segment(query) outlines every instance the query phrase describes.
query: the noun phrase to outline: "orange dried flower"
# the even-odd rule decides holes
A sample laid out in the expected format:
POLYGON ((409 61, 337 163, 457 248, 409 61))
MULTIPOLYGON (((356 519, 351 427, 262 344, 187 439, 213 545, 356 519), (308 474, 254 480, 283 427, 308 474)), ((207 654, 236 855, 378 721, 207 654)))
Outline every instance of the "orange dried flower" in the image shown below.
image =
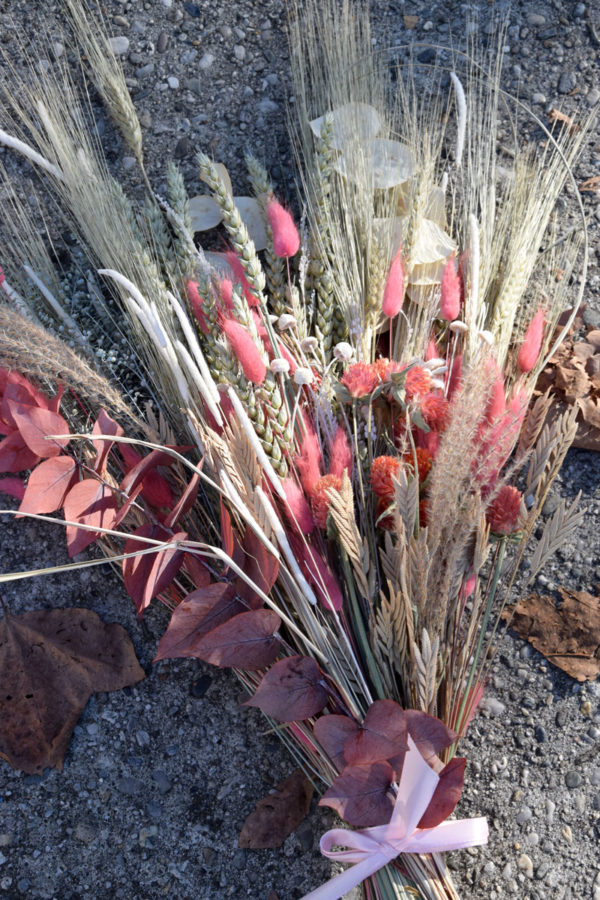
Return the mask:
POLYGON ((382 382, 389 381, 392 374, 401 370, 400 364, 393 360, 391 361, 385 357, 379 357, 372 365, 373 370, 377 373, 378 379, 382 382))
POLYGON ((408 370, 405 381, 405 385, 406 395, 409 400, 426 394, 430 391, 432 378, 430 371, 420 366, 414 366, 408 370))
POLYGON ((449 401, 439 392, 430 391, 420 399, 420 409, 423 417, 427 425, 434 431, 444 431, 448 424, 449 418, 449 401))
POLYGON ((492 532, 503 535, 509 535, 518 529, 518 522, 520 517, 522 494, 517 488, 509 485, 503 485, 486 510, 486 518, 492 532))
POLYGON ((379 382, 379 375, 373 365, 360 362, 351 365, 341 379, 341 383, 347 388, 352 397, 357 398, 370 394, 377 386, 379 382))
POLYGON ((398 473, 401 463, 400 458, 384 455, 374 459, 371 467, 370 478, 371 485, 375 494, 379 497, 389 500, 393 498, 394 494, 394 486, 393 479, 398 473))
MULTIPOLYGON (((432 466, 433 459, 431 454, 427 449, 421 448, 416 448, 416 455, 418 478, 420 483, 424 482, 432 466)), ((412 450, 404 454, 404 460, 411 471, 414 471, 414 455, 412 450)))
POLYGON ((311 507, 314 520, 319 528, 325 529, 327 525, 327 520, 330 503, 328 492, 333 489, 340 491, 342 484, 341 478, 335 475, 329 474, 319 478, 315 484, 311 496, 311 507))

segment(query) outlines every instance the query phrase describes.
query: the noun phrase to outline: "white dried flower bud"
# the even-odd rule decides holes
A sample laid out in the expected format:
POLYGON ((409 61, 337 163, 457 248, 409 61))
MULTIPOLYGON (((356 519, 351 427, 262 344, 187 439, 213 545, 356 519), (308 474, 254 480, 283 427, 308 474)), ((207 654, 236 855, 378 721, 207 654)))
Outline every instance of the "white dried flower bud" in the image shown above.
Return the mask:
POLYGON ((298 385, 311 385, 314 379, 314 375, 311 369, 307 367, 298 367, 295 372, 293 378, 294 382, 298 385))
POLYGON ((333 355, 338 361, 347 362, 354 356, 354 348, 347 342, 338 342, 333 349, 333 355))
POLYGON ((296 317, 290 314, 282 314, 278 320, 278 327, 280 331, 284 331, 296 326, 297 322, 296 317))
POLYGON ((455 320, 449 324, 449 330, 456 334, 463 334, 469 331, 467 324, 459 320, 455 320))
POLYGON ((275 374, 287 374, 290 370, 290 363, 286 359, 282 358, 274 358, 270 363, 269 367, 271 372, 275 374))
POLYGON ((306 353, 310 353, 317 349, 319 343, 317 337, 305 337, 300 343, 302 351, 306 353))
POLYGON ((487 330, 483 330, 478 332, 478 337, 491 348, 494 344, 494 336, 491 331, 487 330))

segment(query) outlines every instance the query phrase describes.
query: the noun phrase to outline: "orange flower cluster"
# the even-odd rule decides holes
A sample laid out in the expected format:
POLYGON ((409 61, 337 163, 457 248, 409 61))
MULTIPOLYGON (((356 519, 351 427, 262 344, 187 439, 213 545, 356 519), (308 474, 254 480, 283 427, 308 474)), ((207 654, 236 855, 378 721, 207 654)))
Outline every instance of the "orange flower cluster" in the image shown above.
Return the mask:
POLYGON ((420 366, 413 366, 408 371, 404 382, 407 400, 411 400, 421 397, 429 392, 431 389, 432 376, 430 371, 420 366))
POLYGON ((427 449, 421 448, 416 448, 415 454, 411 450, 404 454, 403 460, 412 473, 414 470, 415 456, 416 455, 417 470, 419 483, 423 483, 427 477, 431 469, 433 460, 431 453, 427 449))
POLYGON ((379 497, 388 500, 393 499, 394 493, 394 486, 393 479, 397 474, 400 468, 401 462, 399 458, 385 455, 374 459, 371 467, 370 478, 371 485, 375 494, 379 497))
POLYGON ((433 431, 440 432, 444 431, 448 424, 450 415, 449 402, 440 391, 430 391, 423 396, 420 400, 420 411, 426 423, 433 431))
POLYGON ((379 382, 379 376, 373 365, 360 362, 351 365, 341 379, 341 384, 345 386, 353 398, 359 398, 370 394, 377 386, 379 382))
POLYGON ((522 494, 517 488, 505 484, 500 489, 488 507, 486 513, 486 518, 492 532, 496 534, 505 535, 511 534, 517 530, 520 516, 522 498, 522 494))
POLYGON ((327 526, 327 519, 329 511, 330 501, 328 493, 331 489, 340 490, 342 485, 342 481, 340 477, 336 475, 328 474, 319 478, 315 484, 311 494, 310 500, 313 517, 318 527, 324 530, 327 526))

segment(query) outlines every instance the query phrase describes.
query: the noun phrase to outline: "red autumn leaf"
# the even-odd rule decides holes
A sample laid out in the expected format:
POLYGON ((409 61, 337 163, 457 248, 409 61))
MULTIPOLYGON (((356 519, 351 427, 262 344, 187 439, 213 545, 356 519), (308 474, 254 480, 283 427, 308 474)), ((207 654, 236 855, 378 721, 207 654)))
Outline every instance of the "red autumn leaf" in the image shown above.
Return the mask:
POLYGON ((47 398, 47 408, 53 412, 58 413, 62 399, 65 390, 64 385, 58 385, 57 390, 54 396, 47 398))
POLYGON ((13 418, 24 441, 31 451, 40 457, 44 458, 57 456, 69 442, 69 427, 66 421, 60 414, 41 408, 9 401, 9 407, 13 418), (66 435, 68 436, 47 441, 47 435, 66 435))
POLYGON ((149 556, 152 562, 144 588, 137 608, 139 617, 154 598, 164 591, 171 583, 179 571, 183 560, 184 550, 177 546, 177 542, 186 540, 188 536, 184 531, 172 536, 171 541, 172 545, 149 556))
POLYGON ((394 771, 388 762, 379 761, 371 764, 347 766, 335 780, 319 801, 319 805, 333 808, 341 818, 354 827, 369 827, 386 824, 390 821, 393 808, 393 803, 388 792, 394 777, 394 771))
POLYGON ((221 542, 225 553, 231 558, 234 552, 235 544, 230 514, 224 504, 222 499, 220 499, 220 511, 221 533, 221 542))
POLYGON ((142 485, 138 485, 130 494, 120 508, 116 516, 112 527, 117 530, 135 503, 139 494, 141 493, 142 485))
POLYGON ((433 762, 439 752, 452 744, 457 738, 457 734, 440 720, 426 713, 412 709, 404 710, 409 734, 415 743, 423 758, 429 763, 433 762))
POLYGON ((325 707, 328 696, 326 686, 320 669, 313 658, 301 656, 293 656, 276 662, 263 678, 254 695, 244 704, 258 707, 265 713, 282 722, 299 721, 315 715, 325 707))
MULTIPOLYGON (((141 607, 145 586, 154 563, 154 557, 151 552, 143 555, 134 556, 123 560, 122 565, 123 580, 125 588, 137 607, 141 607)), ((149 548, 153 544, 141 539, 148 538, 152 541, 167 541, 171 535, 159 524, 145 523, 134 531, 124 545, 124 553, 129 554, 149 548)))
POLYGON ((274 793, 269 793, 257 803, 255 808, 245 821, 239 837, 239 847, 251 849, 272 849, 282 846, 284 841, 308 815, 314 790, 312 784, 299 768, 294 773, 278 785, 274 793))
MULTIPOLYGON (((92 435, 123 436, 124 431, 122 427, 108 415, 104 409, 101 409, 92 430, 92 435)), ((114 442, 108 441, 94 441, 94 445, 97 455, 94 468, 99 474, 103 474, 106 470, 108 454, 114 442)))
MULTIPOLYGON (((242 567, 245 573, 263 593, 268 594, 277 579, 279 568, 278 561, 264 546, 258 537, 248 528, 245 534, 242 545, 245 556, 242 567)), ((261 607, 264 602, 256 592, 244 579, 238 578, 236 582, 236 589, 240 597, 244 600, 254 609, 261 607)))
POLYGON ((0 478, 0 492, 13 497, 21 501, 23 499, 25 491, 25 486, 23 481, 19 478, 9 478, 0 478))
POLYGON ((211 582, 211 576, 210 572, 206 566, 197 556, 190 552, 186 552, 184 557, 183 568, 193 583, 195 588, 200 588, 207 587, 211 582))
POLYGON ((436 788, 429 805, 417 826, 422 829, 435 827, 445 820, 454 810, 460 798, 464 784, 464 773, 467 759, 454 757, 444 768, 439 776, 440 780, 436 788))
POLYGON ((198 589, 185 597, 173 612, 169 625, 159 643, 155 661, 168 658, 177 658, 193 656, 196 644, 205 634, 244 611, 242 604, 236 599, 233 587, 225 582, 220 582, 198 589))
POLYGON ((191 509, 195 502, 197 497, 200 481, 200 477, 198 473, 194 473, 181 497, 173 509, 166 518, 164 522, 166 528, 173 528, 178 521, 191 509))
POLYGON ((19 431, 13 431, 0 442, 0 473, 16 473, 32 468, 40 461, 40 457, 29 449, 19 431))
POLYGON ((348 716, 342 715, 324 715, 316 720, 313 730, 315 736, 338 770, 342 771, 346 764, 343 753, 343 749, 347 739, 358 732, 360 726, 348 716))
MULTIPOLYGON (((113 492, 108 485, 103 484, 92 477, 79 482, 72 487, 66 496, 64 502, 64 513, 66 521, 77 522, 85 525, 111 529, 114 523, 117 512, 117 506, 113 492)), ((67 545, 69 556, 74 557, 98 538, 98 532, 81 529, 69 524, 66 528, 67 545)))
POLYGON ((120 487, 126 493, 131 493, 141 482, 142 486, 142 496, 151 506, 159 508, 172 506, 173 496, 170 486, 163 476, 155 470, 157 466, 170 466, 173 462, 173 457, 163 450, 153 450, 147 456, 142 457, 127 444, 123 443, 120 446, 121 453, 126 463, 132 467, 122 480, 120 487))
POLYGON ((8 403, 13 402, 43 409, 49 409, 49 399, 46 395, 39 391, 21 374, 13 370, 8 374, 5 387, 2 393, 2 400, 0 404, 0 417, 12 428, 18 428, 8 403))
POLYGON ((265 609, 244 612, 215 628, 203 637, 196 643, 193 655, 218 667, 235 667, 243 669, 259 669, 271 664, 279 653, 281 648, 281 643, 277 633, 281 623, 280 617, 272 610, 265 609))
POLYGON ((23 500, 19 508, 19 513, 45 514, 54 512, 62 507, 67 493, 72 486, 77 467, 76 461, 66 455, 62 455, 57 457, 46 459, 33 469, 28 481, 23 500))
MULTIPOLYGON (((349 765, 355 766, 374 762, 378 760, 392 760, 396 762, 407 749, 407 724, 404 710, 393 700, 377 700, 369 708, 359 732, 349 738, 344 747, 344 758, 349 765)), ((401 763, 396 763, 399 768, 401 763)))

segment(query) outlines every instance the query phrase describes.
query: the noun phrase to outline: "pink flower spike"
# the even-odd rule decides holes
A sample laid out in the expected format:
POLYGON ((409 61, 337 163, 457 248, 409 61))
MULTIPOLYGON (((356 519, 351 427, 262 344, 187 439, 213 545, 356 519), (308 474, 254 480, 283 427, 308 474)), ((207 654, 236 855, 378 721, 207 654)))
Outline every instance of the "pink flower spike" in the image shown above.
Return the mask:
POLYGON ((489 425, 495 422, 504 412, 506 407, 506 403, 504 381, 502 375, 498 374, 493 383, 487 405, 485 417, 489 425))
POLYGON ((500 489, 486 510, 486 518, 492 532, 496 534, 508 535, 518 530, 518 526, 521 510, 522 497, 521 493, 517 488, 505 484, 500 489))
POLYGON ((249 306, 254 307, 258 306, 260 301, 247 279, 244 268, 234 250, 226 250, 224 255, 232 270, 236 282, 241 284, 244 296, 249 306))
POLYGON ((532 319, 525 333, 524 338, 517 357, 517 364, 522 373, 527 373, 532 371, 538 361, 541 349, 544 332, 545 320, 545 309, 539 308, 532 319))
POLYGON ((425 362, 433 359, 437 359, 440 357, 440 353, 436 343, 435 337, 432 337, 429 342, 427 348, 425 356, 425 362))
POLYGON ((338 426, 333 440, 331 445, 330 460, 330 474, 334 475, 341 478, 345 470, 351 478, 352 472, 352 453, 349 444, 346 432, 342 427, 338 426))
POLYGON ((186 293, 193 313, 203 334, 208 334, 209 331, 203 309, 203 299, 198 290, 198 283, 190 279, 186 285, 186 293))
POLYGON ((220 283, 219 287, 221 296, 225 309, 229 313, 233 313, 233 284, 231 280, 227 278, 223 278, 220 283))
POLYGON ((476 586, 477 580, 477 576, 474 572, 464 583, 464 594, 465 598, 469 598, 474 592, 476 586))
POLYGON ((224 332, 239 363, 246 378, 256 384, 262 384, 265 380, 267 369, 264 361, 249 332, 238 321, 231 319, 223 319, 222 326, 224 332))
POLYGON ((301 534, 306 535, 310 534, 315 528, 315 523, 307 500, 304 493, 301 488, 294 479, 289 477, 283 480, 282 484, 287 503, 284 507, 284 512, 291 525, 301 534))
POLYGON ((449 322, 454 320, 458 317, 461 307, 461 281, 453 255, 448 260, 444 268, 441 283, 441 291, 440 314, 441 318, 449 322))
POLYGON ((294 256, 298 252, 300 245, 300 236, 290 213, 274 198, 269 201, 267 208, 267 214, 272 232, 273 236, 273 248, 276 255, 280 257, 287 258, 294 256))
POLYGON ((385 287, 382 308, 383 314, 389 318, 393 318, 401 311, 404 299, 405 285, 404 269, 401 252, 401 249, 399 249, 391 264, 385 287))
POLYGON ((5 278, 4 272, 2 267, 0 265, 0 285, 4 282, 5 278))
POLYGON ((301 454, 295 458, 295 462, 300 474, 302 485, 306 493, 310 496, 314 490, 316 484, 321 476, 321 467, 322 459, 320 446, 316 433, 310 424, 306 423, 307 431, 301 443, 301 454))

